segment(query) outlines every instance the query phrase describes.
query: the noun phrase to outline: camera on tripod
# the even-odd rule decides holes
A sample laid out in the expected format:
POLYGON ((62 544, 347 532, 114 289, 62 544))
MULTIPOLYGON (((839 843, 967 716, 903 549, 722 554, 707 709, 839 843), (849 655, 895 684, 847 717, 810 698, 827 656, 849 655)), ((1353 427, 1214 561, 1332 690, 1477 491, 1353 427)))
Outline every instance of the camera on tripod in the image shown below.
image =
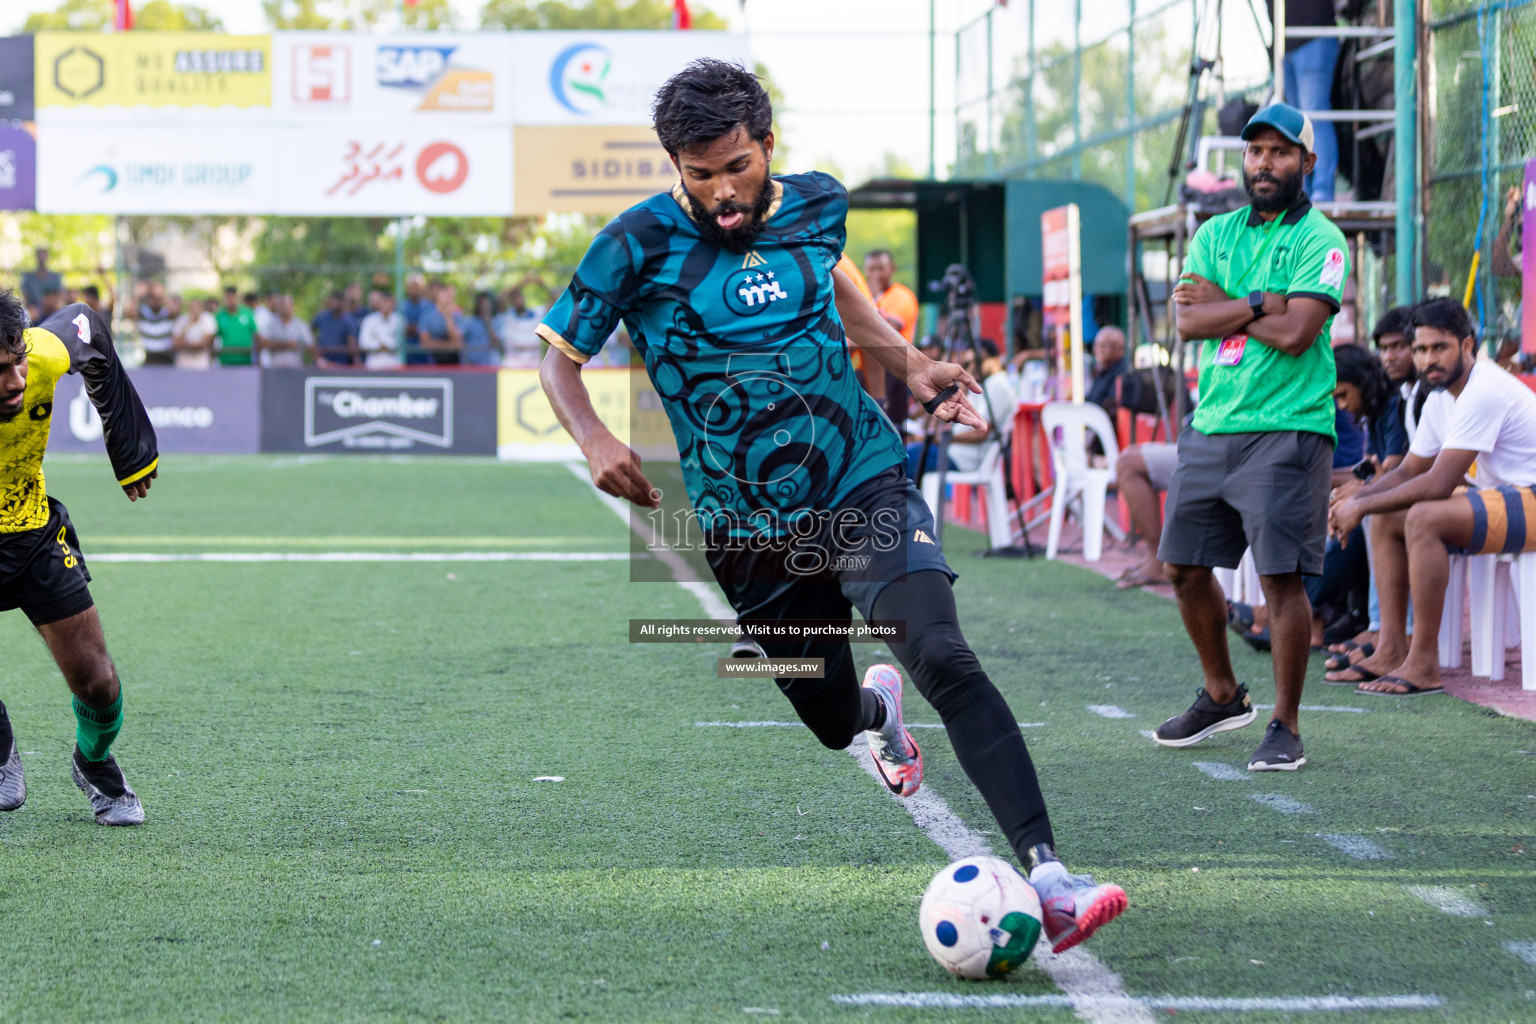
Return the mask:
POLYGON ((975 281, 968 269, 963 264, 951 264, 947 268, 943 277, 938 281, 928 283, 928 290, 933 294, 946 293, 945 308, 950 312, 968 312, 975 301, 975 281))

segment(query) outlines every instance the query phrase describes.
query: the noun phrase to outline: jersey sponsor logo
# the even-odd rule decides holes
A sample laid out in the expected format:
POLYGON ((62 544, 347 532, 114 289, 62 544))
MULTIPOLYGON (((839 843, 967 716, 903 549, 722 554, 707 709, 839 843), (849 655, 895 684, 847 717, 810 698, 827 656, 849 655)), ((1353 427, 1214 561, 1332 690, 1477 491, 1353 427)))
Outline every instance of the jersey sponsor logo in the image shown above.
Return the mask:
POLYGON ((1319 284, 1324 287, 1341 289, 1345 273, 1345 255, 1342 249, 1334 248, 1329 250, 1325 257, 1322 269, 1319 276, 1319 284))
POLYGON ((606 81, 612 68, 612 55, 608 49, 595 43, 584 42, 573 45, 560 52, 551 64, 550 87, 555 100, 568 110, 579 115, 593 115, 607 107, 609 98, 607 92, 606 81))
POLYGON ((724 290, 724 299, 727 306, 738 315, 750 316, 761 312, 774 302, 789 298, 772 270, 747 269, 734 272, 727 278, 724 290))
POLYGON ((350 47, 343 45, 295 45, 293 51, 291 88, 293 101, 297 104, 330 104, 345 105, 350 101, 351 68, 350 47))

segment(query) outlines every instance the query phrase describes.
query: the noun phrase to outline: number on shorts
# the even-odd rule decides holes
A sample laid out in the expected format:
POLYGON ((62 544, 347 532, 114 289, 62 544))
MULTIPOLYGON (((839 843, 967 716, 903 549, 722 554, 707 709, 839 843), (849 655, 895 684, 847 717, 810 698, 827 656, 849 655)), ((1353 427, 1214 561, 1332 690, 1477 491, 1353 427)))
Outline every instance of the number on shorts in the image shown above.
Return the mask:
POLYGON ((64 555, 64 565, 68 568, 74 568, 78 563, 76 558, 66 540, 66 527, 61 526, 56 539, 64 555))

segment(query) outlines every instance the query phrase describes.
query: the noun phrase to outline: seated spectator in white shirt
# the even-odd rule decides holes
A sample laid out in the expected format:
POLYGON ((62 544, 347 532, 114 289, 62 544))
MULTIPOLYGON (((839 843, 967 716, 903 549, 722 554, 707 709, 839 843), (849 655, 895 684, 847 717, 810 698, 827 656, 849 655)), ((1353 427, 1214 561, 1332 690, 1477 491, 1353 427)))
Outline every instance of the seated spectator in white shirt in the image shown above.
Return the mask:
POLYGON ((507 368, 538 369, 543 356, 544 344, 535 331, 544 313, 544 307, 527 304, 523 283, 508 288, 503 294, 504 309, 496 317, 494 323, 496 335, 502 350, 502 366, 507 368))
POLYGON ((301 318, 294 315, 292 295, 283 294, 274 297, 271 303, 272 315, 267 325, 268 334, 258 336, 259 365, 265 368, 300 368, 304 366, 306 353, 312 352, 315 346, 314 337, 309 325, 301 318))
POLYGON ((372 312, 363 317, 359 329, 358 344, 364 355, 364 365, 369 369, 393 369, 402 365, 399 352, 400 342, 404 332, 404 319, 396 309, 393 295, 382 292, 375 292, 371 299, 372 312))
POLYGON ((218 329, 216 319, 201 299, 189 299, 186 305, 186 311, 174 320, 172 332, 172 346, 175 367, 186 369, 209 369, 212 364, 212 352, 218 329))
POLYGON ((1477 339, 1466 311, 1451 299, 1435 299, 1414 308, 1408 332, 1421 382, 1432 389, 1405 461, 1371 484, 1336 502, 1330 510, 1330 530, 1342 540, 1370 514, 1373 564, 1381 607, 1382 625, 1375 654, 1346 670, 1361 677, 1360 692, 1400 696, 1440 690, 1438 635, 1447 590, 1449 554, 1509 553, 1536 550, 1536 392, 1493 363, 1477 360, 1477 339), (1406 637, 1406 600, 1411 591, 1415 629, 1409 644, 1406 637), (1476 490, 1463 486, 1470 472, 1476 490))

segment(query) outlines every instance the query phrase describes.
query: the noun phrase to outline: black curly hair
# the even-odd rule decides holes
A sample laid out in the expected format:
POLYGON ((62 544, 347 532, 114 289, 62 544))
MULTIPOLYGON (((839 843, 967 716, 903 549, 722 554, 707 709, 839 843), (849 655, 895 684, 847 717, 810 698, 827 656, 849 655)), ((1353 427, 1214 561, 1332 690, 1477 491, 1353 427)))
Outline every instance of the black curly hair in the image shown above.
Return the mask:
POLYGON ((1338 384, 1351 383, 1360 391, 1365 418, 1374 421, 1383 413, 1391 395, 1391 386, 1378 356, 1363 347, 1351 344, 1341 346, 1334 351, 1338 384))
POLYGON ((739 64, 711 58, 703 58, 692 62, 666 82, 657 93, 652 108, 654 129, 663 147, 675 158, 683 151, 729 135, 739 127, 744 128, 751 139, 761 144, 772 130, 772 106, 767 92, 758 77, 739 64))
POLYGON ((25 356, 27 350, 23 332, 30 326, 30 320, 24 304, 11 290, 0 291, 0 349, 17 357, 25 356))

